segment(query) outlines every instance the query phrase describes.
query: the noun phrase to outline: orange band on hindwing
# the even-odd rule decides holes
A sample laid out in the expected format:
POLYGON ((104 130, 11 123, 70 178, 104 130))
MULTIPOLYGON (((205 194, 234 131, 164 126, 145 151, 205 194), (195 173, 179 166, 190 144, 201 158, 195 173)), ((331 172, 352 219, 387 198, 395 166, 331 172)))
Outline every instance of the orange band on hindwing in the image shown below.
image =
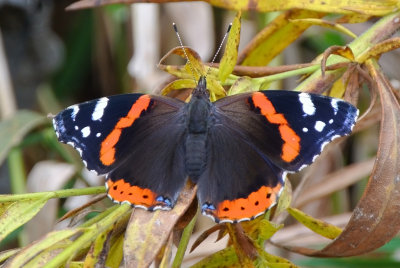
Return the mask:
POLYGON ((149 107, 151 99, 149 95, 143 95, 137 99, 126 116, 119 119, 113 130, 108 135, 101 144, 100 151, 100 159, 103 164, 107 166, 112 165, 115 161, 115 152, 116 154, 115 146, 119 140, 123 129, 132 126, 136 119, 138 119, 143 111, 146 111, 149 107))
POLYGON ((283 114, 277 113, 272 103, 262 92, 257 92, 252 95, 252 99, 254 106, 260 109, 260 112, 270 123, 279 125, 279 129, 280 135, 284 143, 282 149, 281 157, 284 161, 289 162, 293 161, 300 153, 300 137, 296 133, 289 125, 283 114))
POLYGON ((149 208, 154 206, 158 204, 156 200, 157 196, 154 192, 149 189, 145 188, 141 188, 137 186, 133 186, 128 183, 123 180, 125 179, 120 179, 114 182, 109 178, 106 183, 108 190, 108 195, 115 201, 120 202, 124 202, 126 201, 133 205, 137 205, 142 206, 149 208))
POLYGON ((257 216, 261 215, 263 213, 276 203, 279 193, 282 187, 282 184, 279 184, 272 188, 267 186, 263 186, 256 191, 252 193, 246 198, 241 198, 233 200, 226 200, 218 204, 215 212, 211 213, 217 218, 221 221, 226 220, 232 221, 236 222, 242 219, 252 219, 257 216))

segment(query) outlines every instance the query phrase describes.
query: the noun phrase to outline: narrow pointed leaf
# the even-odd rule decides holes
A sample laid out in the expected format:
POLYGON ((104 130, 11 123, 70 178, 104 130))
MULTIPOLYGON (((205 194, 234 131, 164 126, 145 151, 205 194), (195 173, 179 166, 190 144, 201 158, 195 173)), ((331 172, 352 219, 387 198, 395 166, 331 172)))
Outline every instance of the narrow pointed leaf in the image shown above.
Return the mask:
POLYGON ((287 211, 298 221, 311 230, 325 237, 330 239, 334 239, 341 234, 342 230, 339 228, 335 226, 320 220, 314 218, 299 210, 295 208, 288 208, 287 211))
POLYGON ((223 82, 225 81, 229 74, 231 74, 236 64, 238 55, 238 50, 240 39, 241 21, 241 12, 238 12, 235 17, 232 24, 231 30, 230 30, 226 46, 225 52, 222 58, 220 63, 219 74, 219 80, 223 82))

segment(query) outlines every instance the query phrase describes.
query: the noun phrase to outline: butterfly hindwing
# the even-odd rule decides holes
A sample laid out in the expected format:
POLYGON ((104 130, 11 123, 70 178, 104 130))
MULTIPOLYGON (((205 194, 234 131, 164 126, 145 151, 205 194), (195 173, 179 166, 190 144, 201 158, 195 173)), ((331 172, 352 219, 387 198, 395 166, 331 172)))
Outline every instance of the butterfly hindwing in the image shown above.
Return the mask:
POLYGON ((202 206, 203 213, 212 217, 217 221, 237 222, 253 218, 261 214, 275 204, 283 187, 286 172, 294 172, 312 163, 321 152, 324 145, 336 137, 349 134, 358 115, 358 110, 350 104, 341 100, 318 95, 288 91, 264 91, 262 92, 248 93, 225 98, 214 103, 215 107, 214 117, 215 123, 209 130, 208 141, 208 157, 207 168, 199 180, 199 196, 202 206))
POLYGON ((169 98, 139 94, 124 94, 95 100, 72 106, 59 113, 53 120, 54 126, 59 140, 65 143, 73 145, 80 153, 83 160, 89 170, 93 170, 100 174, 107 174, 108 195, 116 202, 129 202, 134 205, 151 209, 156 208, 171 208, 175 200, 177 194, 185 181, 183 154, 183 149, 179 137, 183 135, 185 128, 182 117, 184 102, 169 98), (169 165, 174 162, 174 168, 169 165))
POLYGON ((265 157, 250 143, 245 140, 229 125, 229 121, 224 121, 221 117, 218 122, 214 127, 210 128, 208 135, 209 139, 207 149, 208 154, 207 167, 202 175, 198 178, 198 195, 203 214, 210 216, 217 222, 236 222, 251 219, 262 214, 268 209, 275 204, 284 185, 285 171, 278 167, 265 157))

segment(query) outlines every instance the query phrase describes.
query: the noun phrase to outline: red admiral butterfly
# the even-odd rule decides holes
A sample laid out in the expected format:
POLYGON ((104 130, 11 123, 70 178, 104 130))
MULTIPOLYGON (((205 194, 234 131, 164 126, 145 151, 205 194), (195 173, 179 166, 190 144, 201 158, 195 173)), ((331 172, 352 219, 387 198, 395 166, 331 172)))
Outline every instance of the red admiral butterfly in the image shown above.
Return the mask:
POLYGON ((115 202, 121 203, 125 202, 150 210, 160 209, 169 210, 174 206, 180 191, 188 177, 198 185, 198 197, 203 214, 210 216, 217 222, 237 222, 252 219, 262 214, 276 203, 284 186, 286 173, 295 172, 312 163, 326 144, 335 138, 351 133, 359 111, 352 105, 342 100, 319 95, 289 91, 272 90, 240 94, 223 98, 215 102, 209 101, 205 77, 201 77, 188 103, 168 97, 143 94, 129 94, 106 97, 72 106, 59 113, 52 121, 59 141, 73 146, 80 154, 88 169, 107 176, 108 196, 115 202))

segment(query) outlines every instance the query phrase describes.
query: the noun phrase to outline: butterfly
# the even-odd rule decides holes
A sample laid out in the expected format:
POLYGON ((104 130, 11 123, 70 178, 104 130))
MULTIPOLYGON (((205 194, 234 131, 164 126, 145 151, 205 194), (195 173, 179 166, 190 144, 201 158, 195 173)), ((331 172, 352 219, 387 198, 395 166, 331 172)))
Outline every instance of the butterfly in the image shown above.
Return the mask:
POLYGON ((189 102, 167 97, 144 94, 128 94, 105 97, 68 107, 53 118, 53 125, 59 141, 72 145, 79 153, 87 168, 99 174, 106 174, 106 184, 108 195, 113 201, 119 203, 128 202, 133 206, 153 210, 169 210, 174 206, 181 190, 188 179, 198 185, 197 195, 203 214, 211 217, 217 222, 237 222, 254 219, 276 204, 285 184, 286 174, 296 172, 311 164, 321 152, 324 146, 335 138, 350 134, 360 111, 351 104, 339 99, 314 94, 280 90, 273 90, 245 93, 226 97, 211 103, 207 92, 206 78, 201 76, 189 102))

